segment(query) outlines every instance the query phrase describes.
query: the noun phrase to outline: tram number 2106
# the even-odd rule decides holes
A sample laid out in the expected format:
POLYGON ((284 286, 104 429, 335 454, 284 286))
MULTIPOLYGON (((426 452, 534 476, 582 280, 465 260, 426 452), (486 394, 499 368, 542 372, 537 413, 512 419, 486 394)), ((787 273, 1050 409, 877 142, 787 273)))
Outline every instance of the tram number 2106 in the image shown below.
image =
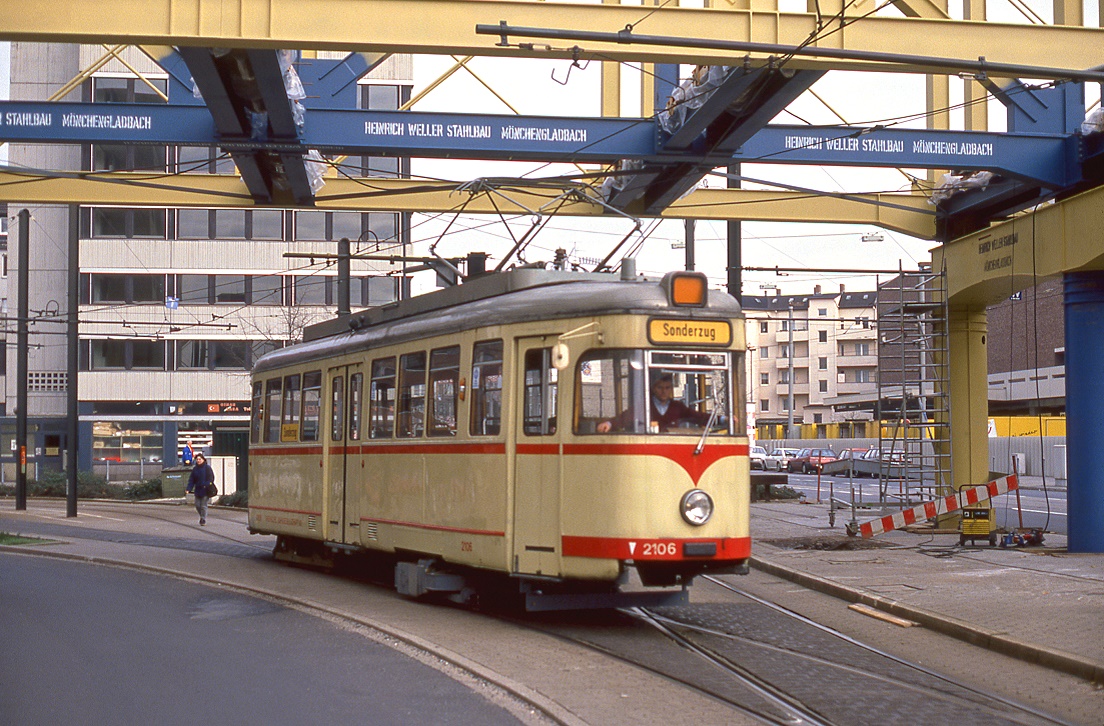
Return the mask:
POLYGON ((642 556, 654 556, 652 557, 674 556, 678 554, 678 548, 676 542, 650 542, 648 543, 643 543, 642 556))

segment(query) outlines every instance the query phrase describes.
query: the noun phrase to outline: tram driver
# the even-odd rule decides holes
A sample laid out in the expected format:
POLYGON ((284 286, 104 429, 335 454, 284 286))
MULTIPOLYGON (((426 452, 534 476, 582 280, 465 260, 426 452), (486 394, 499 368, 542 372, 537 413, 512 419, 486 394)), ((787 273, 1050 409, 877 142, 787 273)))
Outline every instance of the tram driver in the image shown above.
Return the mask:
MULTIPOLYGON (((663 434, 685 422, 700 426, 707 425, 710 417, 708 413, 695 410, 681 401, 673 399, 674 391, 673 376, 669 373, 661 373, 651 386, 650 413, 651 428, 663 434)), ((612 431, 631 430, 635 412, 630 407, 614 418, 599 422, 595 429, 597 433, 608 433, 612 431)))

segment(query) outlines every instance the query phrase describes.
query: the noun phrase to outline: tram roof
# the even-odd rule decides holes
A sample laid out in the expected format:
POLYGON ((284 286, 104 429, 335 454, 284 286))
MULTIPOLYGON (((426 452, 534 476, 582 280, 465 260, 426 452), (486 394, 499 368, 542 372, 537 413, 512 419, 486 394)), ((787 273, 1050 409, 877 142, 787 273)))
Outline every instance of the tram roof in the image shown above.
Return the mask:
MULTIPOLYGON (((384 306, 366 309, 305 328, 304 342, 267 354, 257 362, 253 371, 258 372, 417 339, 460 332, 473 328, 550 319, 564 319, 603 314, 672 314, 672 309, 658 280, 640 277, 624 280, 614 274, 566 272, 523 268, 479 277, 460 285, 384 306)), ((710 290, 705 308, 676 308, 679 317, 691 319, 731 318, 739 315, 742 309, 734 298, 722 291, 710 290)))

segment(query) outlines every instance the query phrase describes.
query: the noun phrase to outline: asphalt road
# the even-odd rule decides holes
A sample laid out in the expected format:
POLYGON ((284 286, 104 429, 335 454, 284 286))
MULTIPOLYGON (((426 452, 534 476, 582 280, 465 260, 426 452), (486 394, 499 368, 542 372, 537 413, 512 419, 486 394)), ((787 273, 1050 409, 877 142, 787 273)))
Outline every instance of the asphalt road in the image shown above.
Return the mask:
POLYGON ((328 621, 261 599, 163 576, 51 559, 0 553, 0 609, 4 623, 0 649, 0 724, 164 724, 232 723, 237 724, 366 723, 379 724, 515 724, 519 722, 505 710, 449 676, 369 638, 342 629, 328 621))

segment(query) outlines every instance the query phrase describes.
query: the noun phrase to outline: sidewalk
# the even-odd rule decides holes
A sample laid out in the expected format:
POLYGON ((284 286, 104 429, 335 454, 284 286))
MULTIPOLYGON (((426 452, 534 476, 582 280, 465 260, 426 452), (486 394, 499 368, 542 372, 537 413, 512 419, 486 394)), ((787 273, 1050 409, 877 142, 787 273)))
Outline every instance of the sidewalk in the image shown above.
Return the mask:
MULTIPOLYGON (((829 505, 793 501, 752 503, 753 567, 807 587, 852 602, 859 602, 970 643, 1100 683, 1104 680, 1104 554, 1068 554, 1065 536, 1048 534, 1042 548, 995 548, 983 545, 959 547, 957 534, 937 533, 925 526, 890 532, 868 540, 847 537, 843 527, 849 512, 837 511, 836 527, 829 526, 829 505)), ((858 521, 876 517, 881 512, 870 511, 858 521)))

